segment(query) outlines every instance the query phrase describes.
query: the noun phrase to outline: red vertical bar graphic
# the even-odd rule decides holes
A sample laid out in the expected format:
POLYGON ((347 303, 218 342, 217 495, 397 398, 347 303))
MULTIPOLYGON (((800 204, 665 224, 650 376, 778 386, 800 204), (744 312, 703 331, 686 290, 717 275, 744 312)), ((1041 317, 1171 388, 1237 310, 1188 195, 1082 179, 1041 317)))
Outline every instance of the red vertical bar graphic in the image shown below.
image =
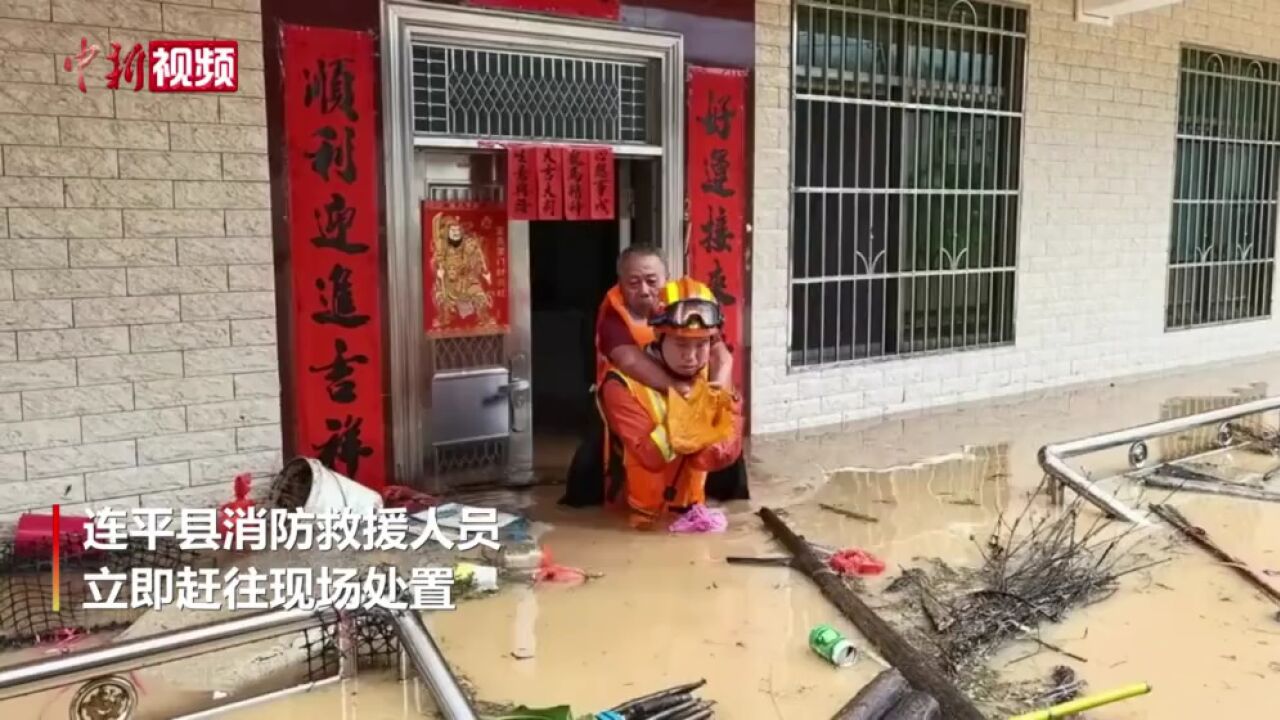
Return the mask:
POLYGON ((61 541, 60 520, 60 505, 54 504, 52 508, 51 528, 52 540, 52 556, 51 560, 52 574, 52 612, 60 612, 60 545, 61 541))

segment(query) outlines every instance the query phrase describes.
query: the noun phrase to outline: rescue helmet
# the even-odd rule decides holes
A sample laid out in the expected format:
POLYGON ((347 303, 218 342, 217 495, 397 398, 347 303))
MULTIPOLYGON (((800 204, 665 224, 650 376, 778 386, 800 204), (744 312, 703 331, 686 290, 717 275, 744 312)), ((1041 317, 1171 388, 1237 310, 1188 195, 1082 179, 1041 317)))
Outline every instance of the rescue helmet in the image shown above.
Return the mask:
POLYGON ((724 322, 721 306, 713 293, 707 285, 687 276, 667 283, 659 293, 659 300, 663 307, 660 313, 650 320, 650 324, 658 335, 672 334, 683 337, 704 338, 716 335, 724 322))

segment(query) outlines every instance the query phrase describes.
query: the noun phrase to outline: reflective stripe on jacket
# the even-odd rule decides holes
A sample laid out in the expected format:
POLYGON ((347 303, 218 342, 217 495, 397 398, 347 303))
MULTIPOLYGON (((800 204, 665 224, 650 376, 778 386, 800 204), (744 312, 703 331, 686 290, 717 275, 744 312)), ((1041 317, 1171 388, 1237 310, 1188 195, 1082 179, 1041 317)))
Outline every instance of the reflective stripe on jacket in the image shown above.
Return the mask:
POLYGON ((610 365, 606 370, 597 396, 608 431, 606 449, 605 503, 629 510, 632 527, 649 527, 668 510, 682 510, 692 505, 704 503, 707 469, 699 467, 698 456, 677 456, 672 450, 666 427, 666 400, 662 394, 630 378, 610 365))

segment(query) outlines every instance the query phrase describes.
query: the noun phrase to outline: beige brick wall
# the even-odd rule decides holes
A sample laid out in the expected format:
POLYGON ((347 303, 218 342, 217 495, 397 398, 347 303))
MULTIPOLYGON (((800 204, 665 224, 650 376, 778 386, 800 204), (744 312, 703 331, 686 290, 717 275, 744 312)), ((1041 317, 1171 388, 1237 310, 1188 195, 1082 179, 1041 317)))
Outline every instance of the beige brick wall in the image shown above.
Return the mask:
POLYGON ((1280 350, 1280 319, 1167 333, 1163 324, 1172 199, 1179 46, 1186 43, 1280 60, 1280 0, 1197 0, 1120 19, 1112 28, 1075 22, 1073 0, 1031 1, 1022 208, 1019 244, 1016 345, 1009 347, 795 372, 787 371, 788 269, 790 13, 786 0, 757 0, 755 229, 753 263, 753 431, 765 433, 843 422, 884 414, 1245 357, 1280 350))
POLYGON ((279 467, 281 445, 260 19, 257 0, 0 0, 0 515, 60 503, 74 506, 105 501, 127 505, 212 501, 230 497, 230 478, 242 471, 266 474, 279 467), (150 39, 213 37, 240 40, 240 92, 230 96, 162 94, 104 89, 111 41, 127 48, 150 39), (79 49, 82 36, 104 50, 87 71, 88 94, 81 94, 61 62, 79 49))

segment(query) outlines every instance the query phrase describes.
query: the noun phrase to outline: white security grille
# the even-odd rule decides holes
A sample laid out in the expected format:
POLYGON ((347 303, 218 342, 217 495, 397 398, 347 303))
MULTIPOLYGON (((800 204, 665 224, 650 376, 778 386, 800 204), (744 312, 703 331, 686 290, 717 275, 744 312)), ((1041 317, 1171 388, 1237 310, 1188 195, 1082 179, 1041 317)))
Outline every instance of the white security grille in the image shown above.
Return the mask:
POLYGON ((1270 316, 1275 250, 1278 152, 1280 148, 1280 64, 1185 47, 1181 52, 1176 168, 1166 307, 1166 328, 1177 329, 1262 318, 1270 316))
POLYGON ((557 140, 623 144, 647 144, 650 140, 647 64, 609 61, 540 54, 507 52, 421 43, 413 47, 414 125, 418 134, 473 138, 557 140))
POLYGON ((793 367, 1009 343, 1014 339, 1014 289, 1027 11, 1009 6, 960 0, 799 0, 795 12, 791 358, 793 367))

